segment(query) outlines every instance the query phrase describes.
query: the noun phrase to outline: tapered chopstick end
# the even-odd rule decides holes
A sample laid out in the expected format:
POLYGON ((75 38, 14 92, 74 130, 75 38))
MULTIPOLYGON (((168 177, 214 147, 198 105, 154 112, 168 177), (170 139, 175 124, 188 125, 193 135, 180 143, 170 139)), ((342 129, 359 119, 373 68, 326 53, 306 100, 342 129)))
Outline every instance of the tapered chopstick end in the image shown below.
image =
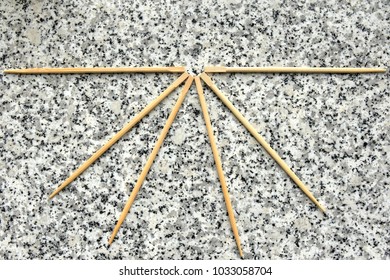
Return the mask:
POLYGON ((108 247, 110 247, 113 242, 114 239, 116 234, 113 233, 108 241, 108 247))
POLYGON ((7 74, 13 74, 17 73, 15 69, 6 69, 2 71, 4 72, 2 73, 7 74))
POLYGON ((240 259, 241 257, 242 261, 244 259, 244 255, 241 248, 239 248, 240 259))
POLYGON ((318 208, 322 211, 322 213, 326 215, 326 208, 319 203, 317 203, 318 208))
POLYGON ((50 194, 48 199, 49 201, 54 198, 54 197, 56 194, 56 192, 52 192, 54 193, 50 194))

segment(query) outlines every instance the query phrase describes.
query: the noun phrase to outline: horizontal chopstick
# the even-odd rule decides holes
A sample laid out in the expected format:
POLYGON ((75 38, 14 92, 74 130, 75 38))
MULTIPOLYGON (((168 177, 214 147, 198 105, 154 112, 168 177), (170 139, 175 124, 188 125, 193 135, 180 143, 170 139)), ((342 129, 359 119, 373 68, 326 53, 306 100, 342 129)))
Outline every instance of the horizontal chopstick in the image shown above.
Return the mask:
POLYGON ((103 73, 182 73, 186 71, 185 67, 180 66, 176 67, 106 67, 84 68, 38 68, 16 69, 12 69, 4 70, 4 73, 9 74, 90 74, 94 73, 98 74, 103 73))
POLYGON ((387 68, 342 68, 320 67, 238 67, 206 66, 204 72, 209 73, 328 73, 343 74, 366 73, 382 73, 386 72, 387 68))

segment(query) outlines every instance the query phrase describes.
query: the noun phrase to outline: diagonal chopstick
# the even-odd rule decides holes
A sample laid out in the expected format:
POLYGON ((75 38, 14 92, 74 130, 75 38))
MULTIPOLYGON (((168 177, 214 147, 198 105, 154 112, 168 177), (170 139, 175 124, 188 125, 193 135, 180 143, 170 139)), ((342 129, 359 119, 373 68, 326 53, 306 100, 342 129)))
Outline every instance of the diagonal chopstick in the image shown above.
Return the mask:
POLYGON ((175 81, 159 96, 149 104, 112 138, 86 161, 68 178, 48 197, 51 199, 74 180, 83 172, 104 153, 124 135, 130 130, 144 117, 151 111, 187 78, 189 75, 186 73, 184 73, 175 81))
POLYGON ((233 210, 231 203, 227 186, 222 167, 222 163, 218 151, 211 124, 210 118, 208 112, 207 106, 202 87, 201 82, 199 77, 195 77, 195 81, 203 114, 213 154, 215 163, 217 170, 224 198, 231 226, 236 242, 239 252, 240 256, 243 257, 243 253, 242 251, 240 239, 236 223, 233 210))
POLYGON ((207 74, 203 73, 200 76, 202 79, 212 90, 219 98, 230 110, 235 116, 254 137, 262 146, 268 153, 280 166, 287 174, 298 186, 312 201, 316 205, 325 213, 325 209, 317 200, 309 190, 303 183, 281 158, 270 146, 264 139, 248 121, 234 106, 225 96, 215 85, 207 74))
POLYGON ((160 135, 144 168, 141 173, 136 183, 126 204, 120 216, 116 225, 108 242, 109 246, 113 241, 120 228, 128 213, 134 200, 138 193, 148 173, 159 150, 179 110, 193 81, 193 77, 189 76, 175 105, 172 110, 160 135))

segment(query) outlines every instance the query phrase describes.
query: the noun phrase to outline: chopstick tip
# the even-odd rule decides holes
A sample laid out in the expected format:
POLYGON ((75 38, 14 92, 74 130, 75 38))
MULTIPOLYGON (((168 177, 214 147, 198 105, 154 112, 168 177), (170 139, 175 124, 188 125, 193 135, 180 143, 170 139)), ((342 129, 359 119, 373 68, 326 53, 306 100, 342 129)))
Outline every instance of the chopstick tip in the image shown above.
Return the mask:
POLYGON ((324 214, 326 215, 326 211, 325 206, 324 208, 321 204, 317 203, 319 204, 317 205, 323 213, 324 214))

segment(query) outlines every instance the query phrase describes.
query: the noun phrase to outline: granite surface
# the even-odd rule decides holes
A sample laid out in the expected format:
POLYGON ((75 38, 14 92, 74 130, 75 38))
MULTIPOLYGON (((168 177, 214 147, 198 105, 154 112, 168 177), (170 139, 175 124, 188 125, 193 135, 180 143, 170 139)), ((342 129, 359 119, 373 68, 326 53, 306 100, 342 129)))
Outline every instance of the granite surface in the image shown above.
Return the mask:
MULTIPOLYGON (((0 73, 0 259, 235 259, 239 257, 231 230, 196 90, 192 87, 124 223, 111 247, 107 247, 107 241, 130 193, 178 96, 179 89, 175 91, 83 174, 51 201, 47 197, 76 168, 180 75, 173 74, 10 75, 0 73)), ((329 212, 327 216, 322 214, 259 145, 209 89, 205 93, 246 259, 390 259, 389 120, 389 72, 382 74, 343 75, 309 74, 214 74, 212 79, 297 174, 329 212)), ((154 1, 10 1, 0 1, 0 68, 123 66, 186 66, 189 72, 199 73, 205 65, 256 66, 388 67, 389 63, 390 5, 389 1, 154 1)))

